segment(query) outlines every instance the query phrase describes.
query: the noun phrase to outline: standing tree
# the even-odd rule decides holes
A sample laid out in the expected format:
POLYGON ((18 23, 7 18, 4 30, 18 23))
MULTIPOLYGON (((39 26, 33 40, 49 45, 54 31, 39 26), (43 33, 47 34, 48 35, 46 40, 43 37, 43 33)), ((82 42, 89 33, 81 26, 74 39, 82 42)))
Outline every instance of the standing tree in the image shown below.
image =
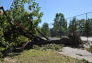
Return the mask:
POLYGON ((90 25, 90 29, 91 27, 90 32, 90 36, 92 36, 92 18, 90 20, 89 18, 90 25))
POLYGON ((55 37, 56 35, 56 33, 53 27, 52 29, 51 27, 50 32, 51 37, 55 37))
POLYGON ((69 33, 77 31, 77 23, 76 18, 73 18, 72 22, 71 20, 70 22, 68 30, 69 30, 69 33))
POLYGON ((87 35, 87 40, 88 42, 88 38, 89 36, 91 31, 89 19, 87 20, 86 21, 84 28, 84 33, 86 37, 87 35))
POLYGON ((56 36, 60 36, 61 38, 61 35, 65 35, 67 28, 67 23, 65 19, 63 14, 61 13, 57 13, 55 18, 54 21, 53 28, 56 33, 55 32, 56 36))
POLYGON ((50 35, 50 30, 48 24, 49 23, 44 23, 41 29, 41 30, 43 33, 45 35, 49 37, 50 35))
POLYGON ((86 20, 84 19, 82 19, 80 20, 77 21, 78 26, 77 24, 78 31, 80 34, 80 35, 84 36, 84 28, 86 20))

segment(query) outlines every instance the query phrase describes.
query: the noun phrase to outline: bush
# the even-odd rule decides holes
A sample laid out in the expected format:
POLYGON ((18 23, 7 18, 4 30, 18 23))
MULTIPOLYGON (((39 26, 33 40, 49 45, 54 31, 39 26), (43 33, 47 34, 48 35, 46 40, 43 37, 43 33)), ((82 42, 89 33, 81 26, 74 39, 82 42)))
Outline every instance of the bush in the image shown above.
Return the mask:
POLYGON ((0 57, 1 59, 3 55, 0 51, 0 57))
POLYGON ((87 49, 88 51, 92 53, 92 46, 89 46, 91 47, 87 49))
POLYGON ((0 52, 5 50, 5 48, 1 47, 0 48, 0 52))
POLYGON ((4 57, 3 56, 3 53, 2 53, 5 49, 6 48, 0 47, 0 58, 4 57))
POLYGON ((40 48, 40 46, 36 45, 35 46, 34 44, 33 49, 39 50, 40 48))
POLYGON ((82 59, 79 61, 74 62, 77 63, 91 63, 87 61, 88 60, 82 59))
POLYGON ((80 60, 84 63, 90 63, 86 60, 84 59, 80 60))

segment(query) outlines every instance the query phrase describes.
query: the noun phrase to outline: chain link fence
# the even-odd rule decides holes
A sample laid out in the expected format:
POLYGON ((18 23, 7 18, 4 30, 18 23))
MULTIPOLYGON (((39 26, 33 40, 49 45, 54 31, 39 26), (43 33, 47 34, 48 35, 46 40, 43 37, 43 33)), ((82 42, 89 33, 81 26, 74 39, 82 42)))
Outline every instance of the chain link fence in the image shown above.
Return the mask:
MULTIPOLYGON (((70 17, 65 19, 67 23, 67 29, 66 30, 61 27, 60 26, 62 22, 61 23, 60 22, 56 30, 53 30, 53 27, 52 28, 50 28, 50 33, 49 33, 49 36, 46 37, 50 37, 50 39, 59 39, 59 38, 62 38, 62 36, 67 36, 70 33, 70 27, 72 25, 72 27, 76 27, 76 29, 75 29, 76 31, 79 34, 82 39, 82 40, 86 41, 87 40, 87 37, 90 37, 88 38, 89 41, 92 41, 92 38, 91 37, 92 37, 92 12, 83 13, 84 14, 76 15, 76 16, 70 17), (64 32, 61 31, 63 30, 64 32), (76 20, 74 21, 74 19, 76 20), (75 24, 74 23, 75 22, 75 24), (61 30, 59 31, 59 30, 61 30), (74 22, 73 21, 74 21, 74 22), (72 24, 71 24, 72 23, 72 24), (56 34, 56 35, 55 35, 56 34)), ((44 34, 42 29, 42 32, 44 34)), ((51 25, 50 23, 49 25, 51 25)), ((54 25, 53 25, 54 26, 54 25)), ((45 30, 46 31, 46 30, 45 30)))

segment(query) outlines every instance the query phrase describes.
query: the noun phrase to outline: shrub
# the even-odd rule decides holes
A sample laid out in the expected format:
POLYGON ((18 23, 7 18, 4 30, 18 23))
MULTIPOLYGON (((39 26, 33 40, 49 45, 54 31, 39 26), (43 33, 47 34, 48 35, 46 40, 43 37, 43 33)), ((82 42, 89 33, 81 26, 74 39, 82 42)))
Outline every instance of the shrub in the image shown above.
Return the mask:
POLYGON ((35 46, 34 44, 33 49, 39 50, 40 48, 40 46, 36 45, 35 46))
POLYGON ((88 60, 82 59, 79 61, 74 62, 77 63, 91 63, 87 61, 88 60))
POLYGON ((87 49, 88 51, 92 53, 92 46, 89 46, 91 47, 87 49))
POLYGON ((90 63, 86 60, 84 59, 80 60, 84 63, 90 63))
POLYGON ((1 59, 3 55, 0 51, 0 57, 1 59))
POLYGON ((0 47, 0 58, 4 57, 3 56, 3 53, 2 53, 5 49, 6 48, 0 47))

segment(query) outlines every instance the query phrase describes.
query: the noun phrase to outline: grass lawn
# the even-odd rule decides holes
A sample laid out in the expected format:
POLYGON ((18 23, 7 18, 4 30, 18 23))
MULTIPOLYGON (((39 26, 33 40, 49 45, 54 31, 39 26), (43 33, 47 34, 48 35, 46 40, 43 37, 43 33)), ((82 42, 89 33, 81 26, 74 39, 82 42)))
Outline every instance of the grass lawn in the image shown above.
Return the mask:
POLYGON ((73 58, 68 57, 63 55, 58 54, 57 51, 51 50, 44 51, 40 50, 32 49, 31 50, 27 50, 22 52, 23 53, 19 53, 21 54, 10 58, 8 57, 5 58, 3 62, 0 63, 84 63, 81 61, 77 60, 73 58))

